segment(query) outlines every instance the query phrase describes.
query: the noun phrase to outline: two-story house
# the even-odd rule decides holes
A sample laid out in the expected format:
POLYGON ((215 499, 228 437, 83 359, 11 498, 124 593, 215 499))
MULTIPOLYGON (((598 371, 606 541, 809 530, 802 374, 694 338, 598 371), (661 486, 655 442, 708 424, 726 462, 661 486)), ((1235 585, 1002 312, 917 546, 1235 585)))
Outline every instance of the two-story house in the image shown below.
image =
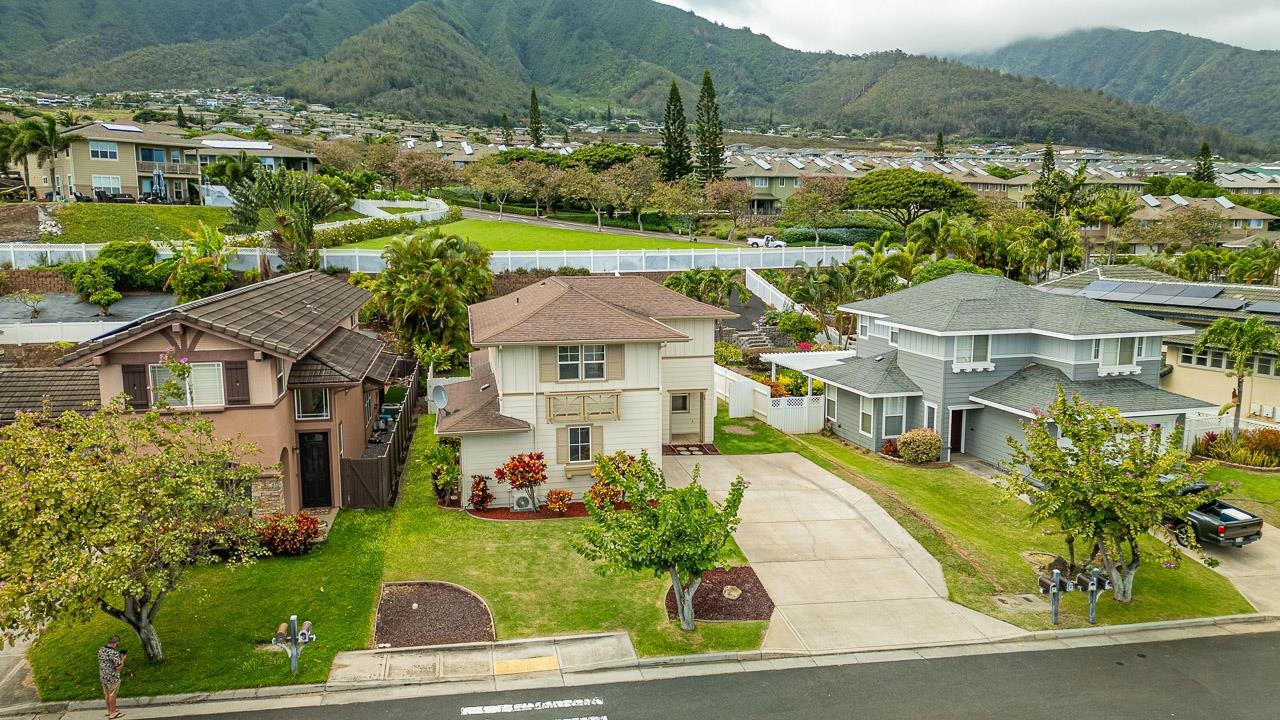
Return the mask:
MULTIPOLYGON (((549 486, 570 488, 579 494, 590 485, 595 456, 620 450, 660 457, 664 443, 710 443, 714 430, 714 333, 716 321, 737 316, 732 312, 693 300, 642 277, 554 277, 470 307, 470 340, 477 349, 470 356, 471 379, 448 387, 448 400, 436 419, 436 433, 461 438, 460 467, 464 484, 474 475, 488 475, 517 452, 542 451, 548 463, 549 486)), ((491 484, 499 503, 510 501, 509 487, 491 484)))
POLYGON ((105 403, 124 394, 130 407, 140 411, 158 406, 157 390, 170 376, 160 357, 170 349, 191 364, 184 397, 165 399, 174 412, 196 411, 212 422, 220 435, 254 444, 259 452, 251 460, 269 470, 253 487, 253 498, 261 510, 294 512, 303 507, 339 507, 345 504, 343 474, 349 459, 363 458, 377 434, 385 388, 397 366, 398 356, 385 352, 382 341, 355 330, 357 310, 369 299, 369 292, 314 270, 282 276, 163 310, 138 319, 82 345, 58 361, 60 368, 0 371, 0 421, 11 420, 15 411, 38 409, 44 396, 51 399, 54 410, 82 410, 86 400, 105 403))
POLYGON ((1021 423, 1054 401, 1059 387, 1086 400, 1118 408, 1122 414, 1170 432, 1184 421, 1186 412, 1205 408, 1206 402, 1159 389, 1163 337, 1191 333, 1186 327, 1129 312, 1089 298, 1046 293, 999 276, 956 274, 888 295, 852 303, 839 308, 858 317, 856 356, 802 373, 825 383, 827 420, 836 435, 868 449, 880 451, 883 441, 919 427, 933 428, 943 439, 943 458, 962 452, 998 465, 1008 456, 1007 436, 1021 437, 1021 423))

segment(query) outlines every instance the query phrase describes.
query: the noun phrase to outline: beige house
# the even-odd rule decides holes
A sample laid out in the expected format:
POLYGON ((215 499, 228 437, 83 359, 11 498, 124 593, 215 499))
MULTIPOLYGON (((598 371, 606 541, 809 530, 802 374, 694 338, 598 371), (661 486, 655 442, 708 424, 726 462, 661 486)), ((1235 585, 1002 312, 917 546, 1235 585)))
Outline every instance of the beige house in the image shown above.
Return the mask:
MULTIPOLYGON (((623 451, 660 457, 664 443, 711 443, 716 405, 714 390, 714 333, 716 321, 735 317, 734 313, 692 300, 642 277, 553 277, 470 308, 471 360, 471 379, 448 387, 448 402, 436 418, 436 433, 461 438, 460 469, 465 484, 472 475, 489 475, 513 454, 542 450, 549 466, 549 487, 568 487, 579 496, 590 484, 595 455, 623 451)), ((499 504, 511 501, 509 488, 491 482, 499 504)))
POLYGON ((145 410, 157 404, 156 390, 170 375, 159 359, 170 348, 188 359, 192 370, 184 399, 167 401, 177 411, 194 410, 213 422, 219 434, 252 443, 260 450, 252 460, 271 470, 253 488, 255 502, 264 511, 365 504, 351 474, 369 470, 355 460, 383 458, 383 463, 399 461, 381 452, 388 440, 384 427, 410 418, 381 418, 385 388, 400 364, 398 356, 385 352, 381 340, 354 330, 358 310, 369 298, 368 292, 319 272, 310 271, 282 276, 149 315, 85 344, 59 360, 59 369, 0 372, 0 420, 11 419, 15 411, 36 409, 47 396, 61 409, 79 409, 85 400, 105 402, 123 395, 134 410, 145 410))

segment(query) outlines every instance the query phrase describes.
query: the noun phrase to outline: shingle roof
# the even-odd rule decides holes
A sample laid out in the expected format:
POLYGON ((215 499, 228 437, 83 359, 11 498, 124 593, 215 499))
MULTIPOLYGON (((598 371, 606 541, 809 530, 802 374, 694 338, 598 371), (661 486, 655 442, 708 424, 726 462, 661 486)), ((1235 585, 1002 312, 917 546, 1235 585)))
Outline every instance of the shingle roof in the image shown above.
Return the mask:
POLYGON ((695 301, 646 279, 637 277, 552 277, 501 297, 473 305, 469 309, 470 332, 473 345, 597 341, 684 341, 689 338, 660 320, 691 317, 712 318, 731 318, 737 315, 726 310, 695 301))
POLYGON ((64 365, 98 353, 123 341, 169 323, 180 322, 220 333, 266 351, 298 360, 314 348, 348 317, 357 311, 371 296, 367 291, 317 271, 310 270, 278 277, 174 307, 136 320, 108 334, 83 345, 57 362, 64 365))
POLYGON ((957 273, 887 295, 841 306, 841 310, 853 313, 865 312, 884 316, 890 323, 943 333, 986 332, 1004 330, 1034 330, 1076 337, 1118 333, 1174 333, 1184 330, 1175 324, 1129 312, 1103 302, 1082 297, 1051 294, 999 276, 957 273))
POLYGON ((182 131, 169 127, 129 122, 119 123, 94 123, 62 131, 63 137, 124 142, 196 148, 201 146, 198 141, 181 137, 182 131), (104 125, 111 124, 123 127, 137 127, 139 132, 120 130, 112 130, 104 125))
POLYGON ((806 374, 842 387, 868 395, 898 395, 914 393, 921 393, 921 389, 900 369, 896 361, 897 351, 893 350, 882 354, 869 357, 854 357, 843 360, 836 364, 810 370, 806 374))
POLYGON ((437 413, 435 428, 437 434, 447 435, 484 432, 516 432, 529 430, 531 426, 527 422, 501 414, 498 391, 493 372, 489 365, 487 350, 478 350, 470 354, 469 361, 471 376, 469 380, 447 386, 448 402, 446 411, 437 413))
POLYGON ((59 414, 69 411, 84 412, 86 403, 98 403, 101 399, 97 367, 79 367, 75 368, 20 368, 0 370, 0 422, 11 422, 18 411, 32 412, 40 410, 45 397, 49 399, 52 412, 59 414))
MULTIPOLYGON (((1042 284, 1037 287, 1055 292, 1065 292, 1069 290, 1082 290, 1097 280, 1110 280, 1143 282, 1182 287, 1209 286, 1224 288, 1219 297, 1240 299, 1250 304, 1265 302, 1280 302, 1280 287, 1272 285, 1253 285, 1218 283, 1199 283, 1191 282, 1140 266, 1126 265, 1109 265, 1097 267, 1042 284)), ((1159 305, 1148 303, 1103 300, 1109 305, 1136 313, 1172 321, 1185 321, 1208 324, 1221 317, 1244 319, 1256 314, 1248 311, 1248 305, 1238 310, 1227 310, 1203 307, 1159 305)), ((1280 317, 1263 313, 1264 320, 1273 325, 1280 325, 1280 317)))
POLYGON ((367 378, 375 382, 383 384, 387 383, 390 379, 396 367, 399 357, 392 353, 384 352, 380 352, 366 374, 367 378))
POLYGON ((384 348, 382 341, 359 332, 339 327, 303 358, 291 367, 288 382, 290 386, 349 384, 362 382, 368 374, 384 348))
POLYGON ((989 403, 1029 413, 1034 408, 1046 408, 1056 400, 1057 390, 1060 385, 1068 395, 1078 394, 1082 399, 1098 405, 1116 407, 1121 413, 1176 412, 1204 408, 1212 403, 1166 391, 1132 378, 1101 378, 1097 380, 1073 381, 1055 367, 1032 363, 1005 380, 973 393, 969 398, 975 402, 989 403))

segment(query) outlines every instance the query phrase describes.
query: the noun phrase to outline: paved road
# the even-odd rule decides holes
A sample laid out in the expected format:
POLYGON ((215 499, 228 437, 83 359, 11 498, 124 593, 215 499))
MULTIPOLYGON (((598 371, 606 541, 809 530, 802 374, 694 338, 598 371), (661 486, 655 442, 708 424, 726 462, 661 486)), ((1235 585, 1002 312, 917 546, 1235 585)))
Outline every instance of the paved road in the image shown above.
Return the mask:
MULTIPOLYGON (((554 220, 543 217, 535 218, 528 216, 506 213, 501 216, 501 221, 580 231, 596 231, 597 227, 593 224, 554 220)), ((654 232, 605 226, 603 232, 611 234, 650 238, 656 238, 671 241, 699 242, 686 237, 664 232, 654 232)), ((495 221, 500 219, 497 212, 461 206, 463 218, 495 221)), ((722 247, 728 243, 724 241, 709 241, 722 247)), ((735 244, 745 247, 744 242, 735 244)))
POLYGON ((841 718, 1022 720, 1043 717, 1105 717, 1138 720, 1161 718, 1208 718, 1238 720, 1273 720, 1280 715, 1274 694, 1274 669, 1280 661, 1280 634, 1260 634, 1145 644, 1108 646, 1061 651, 1003 654, 657 680, 620 684, 397 700, 355 705, 309 707, 240 715, 211 715, 205 717, 266 720, 428 720, 454 718, 525 720, 691 718, 758 720, 841 718))

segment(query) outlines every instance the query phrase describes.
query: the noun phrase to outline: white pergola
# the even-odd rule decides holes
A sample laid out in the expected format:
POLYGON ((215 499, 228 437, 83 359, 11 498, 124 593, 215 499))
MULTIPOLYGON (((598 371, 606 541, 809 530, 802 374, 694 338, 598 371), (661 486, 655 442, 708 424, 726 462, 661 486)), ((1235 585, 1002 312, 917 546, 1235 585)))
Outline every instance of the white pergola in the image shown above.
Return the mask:
POLYGON ((845 359, 856 356, 856 351, 852 350, 762 353, 760 359, 770 363, 771 369, 770 380, 776 380, 778 366, 798 371, 806 376, 808 380, 806 395, 812 395, 813 379, 809 371, 838 364, 845 359))

